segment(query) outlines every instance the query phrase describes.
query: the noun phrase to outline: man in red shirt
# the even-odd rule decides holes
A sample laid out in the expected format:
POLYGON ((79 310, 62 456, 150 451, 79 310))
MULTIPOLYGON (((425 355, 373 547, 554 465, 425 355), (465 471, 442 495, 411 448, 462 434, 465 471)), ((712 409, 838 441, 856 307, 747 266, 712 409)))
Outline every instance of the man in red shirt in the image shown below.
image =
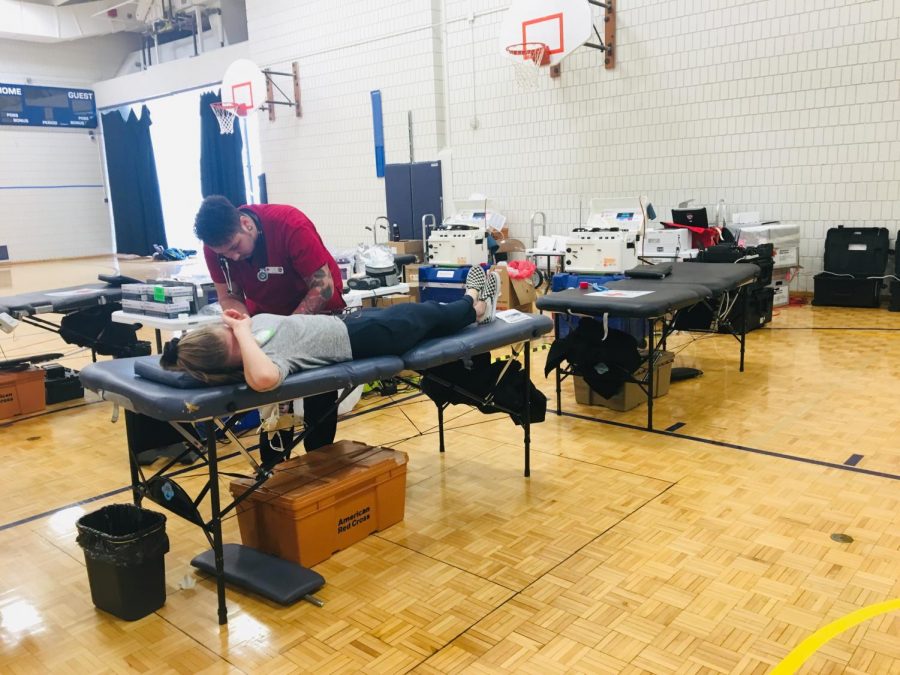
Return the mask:
MULTIPOLYGON (((236 208, 224 197, 215 195, 205 198, 195 218, 194 231, 204 245, 204 255, 223 310, 233 309, 251 316, 264 313, 281 315, 300 314, 328 314, 341 311, 345 307, 340 271, 335 261, 324 245, 312 222, 296 208, 285 205, 247 205, 236 208)), ((336 402, 336 391, 304 398, 304 415, 316 424, 303 440, 308 451, 334 442, 338 411, 329 412, 336 402)))

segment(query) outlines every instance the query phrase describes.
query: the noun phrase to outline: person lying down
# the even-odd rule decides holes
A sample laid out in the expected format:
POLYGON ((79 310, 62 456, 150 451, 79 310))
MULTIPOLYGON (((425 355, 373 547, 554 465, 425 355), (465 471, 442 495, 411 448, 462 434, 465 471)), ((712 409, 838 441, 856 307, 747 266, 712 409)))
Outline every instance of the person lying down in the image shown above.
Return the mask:
POLYGON ((499 275, 495 272, 485 273, 481 266, 473 266, 467 276, 465 296, 460 300, 445 304, 435 302, 411 303, 353 313, 345 316, 259 314, 252 318, 235 310, 227 310, 223 315, 223 323, 199 328, 165 344, 160 363, 165 370, 184 371, 196 379, 209 384, 233 383, 243 380, 255 391, 267 391, 277 388, 289 374, 326 365, 378 356, 401 355, 422 341, 455 333, 475 322, 488 324, 494 318, 499 290, 499 275))

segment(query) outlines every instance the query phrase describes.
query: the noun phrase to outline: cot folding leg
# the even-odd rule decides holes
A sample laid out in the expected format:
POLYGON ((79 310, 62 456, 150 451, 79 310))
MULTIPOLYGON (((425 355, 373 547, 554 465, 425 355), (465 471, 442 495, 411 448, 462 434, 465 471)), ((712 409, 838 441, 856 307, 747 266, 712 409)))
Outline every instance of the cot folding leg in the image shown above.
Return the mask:
POLYGON ((647 399, 648 408, 647 419, 647 429, 652 431, 653 427, 654 372, 655 368, 657 346, 655 344, 655 331, 656 319, 648 319, 648 364, 647 368, 648 374, 647 399))
MULTIPOLYGON (((561 368, 558 367, 554 369, 555 371, 556 397, 556 414, 561 417, 561 393, 562 379, 561 368)), ((561 321, 559 312, 553 312, 554 330, 554 336, 558 339, 560 335, 560 331, 561 321)))
POLYGON ((560 366, 555 369, 556 393, 556 413, 559 417, 561 414, 561 398, 562 376, 562 372, 560 366))
POLYGON ((522 420, 524 433, 524 477, 530 477, 530 426, 531 404, 530 381, 531 365, 530 361, 531 345, 530 341, 525 343, 525 347, 524 364, 523 368, 525 373, 525 413, 522 420))
POLYGON ((747 319, 749 316, 750 307, 749 288, 751 287, 746 285, 739 290, 743 295, 743 325, 741 326, 739 339, 740 343, 740 363, 739 372, 744 372, 745 349, 747 326, 747 319))
POLYGON ((441 404, 437 405, 439 428, 439 452, 444 454, 445 450, 444 425, 444 410, 448 405, 446 402, 441 404))
POLYGON ((132 449, 138 447, 138 441, 132 412, 125 410, 126 441, 129 449, 129 463, 133 503, 140 508, 142 502, 143 494, 141 489, 142 483, 140 469, 137 459, 137 453, 132 449))
MULTIPOLYGON (((216 574, 219 625, 227 624, 227 610, 225 598, 225 585, 224 552, 221 527, 222 515, 218 480, 217 427, 214 418, 203 422, 206 450, 204 459, 209 468, 209 481, 198 497, 198 503, 208 489, 210 500, 211 519, 207 522, 199 522, 199 515, 186 514, 184 510, 174 509, 164 504, 159 504, 182 517, 201 526, 214 554, 216 574)), ((125 410, 126 435, 132 484, 132 493, 134 505, 141 506, 148 481, 144 480, 137 459, 138 438, 134 421, 134 413, 125 410)), ((174 458, 156 475, 159 476, 177 462, 179 458, 174 458)), ((190 442, 197 443, 194 439, 189 438, 176 424, 172 423, 190 442)), ((198 444, 194 450, 199 451, 202 446, 198 444)), ((225 429, 231 429, 226 424, 225 429)))
POLYGON ((211 519, 206 526, 206 530, 212 530, 212 535, 216 575, 218 606, 218 625, 227 625, 227 609, 225 595, 225 581, 223 543, 221 525, 221 514, 218 473, 216 427, 213 420, 206 420, 204 424, 207 448, 207 456, 209 468, 211 519))
MULTIPOLYGON (((524 437, 524 473, 526 477, 530 476, 530 432, 531 398, 530 360, 531 344, 530 340, 522 343, 525 354, 523 366, 523 372, 525 376, 524 409, 524 416, 522 422, 524 437)), ((493 400, 493 391, 483 398, 457 385, 438 377, 432 373, 428 375, 439 385, 468 399, 471 405, 486 405, 493 406, 498 411, 517 416, 517 412, 496 404, 493 400)), ((442 454, 445 450, 444 431, 444 410, 450 403, 435 403, 438 410, 439 444, 439 450, 442 454)), ((519 352, 513 347, 513 353, 510 360, 497 377, 496 385, 504 376, 513 360, 517 360, 519 352)), ((400 376, 399 380, 413 384, 400 376)))

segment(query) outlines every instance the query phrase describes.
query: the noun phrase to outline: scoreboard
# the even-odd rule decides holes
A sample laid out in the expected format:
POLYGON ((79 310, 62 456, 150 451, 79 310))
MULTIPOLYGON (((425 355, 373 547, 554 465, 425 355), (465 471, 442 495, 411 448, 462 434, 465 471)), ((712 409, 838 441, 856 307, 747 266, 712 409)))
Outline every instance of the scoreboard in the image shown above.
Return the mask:
POLYGON ((97 128, 97 116, 93 90, 89 90, 0 83, 0 125, 54 127, 97 128))

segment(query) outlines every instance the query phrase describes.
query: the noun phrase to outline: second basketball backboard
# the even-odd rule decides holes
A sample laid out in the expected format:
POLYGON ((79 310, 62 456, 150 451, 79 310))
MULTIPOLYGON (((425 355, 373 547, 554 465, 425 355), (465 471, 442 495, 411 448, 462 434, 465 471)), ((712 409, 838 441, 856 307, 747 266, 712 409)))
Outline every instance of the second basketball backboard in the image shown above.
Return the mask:
POLYGON ((241 107, 240 116, 253 113, 265 106, 267 101, 266 80, 265 75, 255 63, 248 59, 239 59, 231 63, 223 76, 221 94, 222 102, 226 104, 234 104, 241 107))
POLYGON ((501 51, 506 55, 508 46, 525 43, 546 43, 549 56, 549 65, 556 65, 577 48, 584 44, 591 36, 593 28, 591 10, 588 0, 512 0, 511 5, 504 16, 500 31, 499 44, 501 51))

